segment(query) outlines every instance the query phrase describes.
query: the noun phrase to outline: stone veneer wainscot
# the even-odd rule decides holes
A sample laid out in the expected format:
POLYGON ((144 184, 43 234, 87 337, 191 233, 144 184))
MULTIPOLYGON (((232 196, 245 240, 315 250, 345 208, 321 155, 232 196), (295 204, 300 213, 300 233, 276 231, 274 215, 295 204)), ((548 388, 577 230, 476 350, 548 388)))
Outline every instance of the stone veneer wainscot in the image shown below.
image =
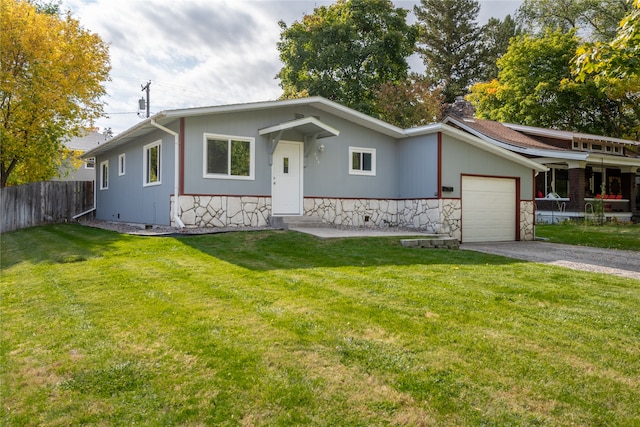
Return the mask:
MULTIPOLYGON (((397 200, 375 199, 304 198, 304 215, 318 217, 328 223, 340 226, 381 228, 394 227, 414 228, 432 233, 443 234, 461 240, 461 203, 459 199, 419 199, 397 200)), ((268 225, 271 212, 271 197, 231 196, 188 196, 180 196, 179 214, 187 228, 224 227, 260 227, 268 225)), ((533 201, 520 201, 520 240, 534 240, 534 211, 535 205, 533 201)))

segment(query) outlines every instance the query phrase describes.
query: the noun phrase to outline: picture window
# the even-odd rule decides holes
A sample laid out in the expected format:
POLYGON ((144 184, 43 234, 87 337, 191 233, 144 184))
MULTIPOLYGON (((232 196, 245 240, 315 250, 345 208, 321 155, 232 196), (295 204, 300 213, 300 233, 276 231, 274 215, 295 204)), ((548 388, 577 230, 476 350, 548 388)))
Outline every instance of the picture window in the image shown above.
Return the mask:
POLYGON ((203 160, 204 178, 211 178, 234 179, 254 179, 255 161, 255 143, 253 138, 238 137, 221 135, 205 134, 204 137, 203 160))

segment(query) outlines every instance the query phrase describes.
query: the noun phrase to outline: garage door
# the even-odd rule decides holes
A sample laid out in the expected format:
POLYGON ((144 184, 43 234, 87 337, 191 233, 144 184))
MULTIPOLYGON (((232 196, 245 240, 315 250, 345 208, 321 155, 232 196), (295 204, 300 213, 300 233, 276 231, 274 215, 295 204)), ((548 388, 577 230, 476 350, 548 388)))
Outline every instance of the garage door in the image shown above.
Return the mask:
POLYGON ((516 240, 516 179, 478 177, 462 177, 462 242, 511 241, 516 240))

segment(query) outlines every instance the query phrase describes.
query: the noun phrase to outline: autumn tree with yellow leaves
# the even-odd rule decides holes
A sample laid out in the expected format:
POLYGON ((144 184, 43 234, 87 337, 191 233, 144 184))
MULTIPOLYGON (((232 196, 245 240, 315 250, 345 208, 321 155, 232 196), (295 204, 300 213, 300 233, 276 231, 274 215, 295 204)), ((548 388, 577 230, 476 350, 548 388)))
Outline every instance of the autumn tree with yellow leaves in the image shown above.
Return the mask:
POLYGON ((57 11, 36 6, 30 2, 18 0, 0 0, 0 187, 49 179, 58 174, 58 167, 64 156, 64 142, 66 138, 79 135, 96 119, 103 116, 103 104, 100 99, 106 92, 104 85, 110 72, 108 45, 97 35, 85 29, 70 14, 60 15, 57 11))

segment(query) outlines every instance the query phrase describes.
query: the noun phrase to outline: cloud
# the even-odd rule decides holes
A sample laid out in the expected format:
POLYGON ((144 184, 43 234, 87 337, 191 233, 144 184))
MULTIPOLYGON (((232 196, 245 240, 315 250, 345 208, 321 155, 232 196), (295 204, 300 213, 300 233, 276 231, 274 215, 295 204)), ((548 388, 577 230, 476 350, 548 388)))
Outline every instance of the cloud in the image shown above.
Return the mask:
MULTIPOLYGON (((289 24, 312 12, 315 7, 330 5, 335 1, 277 0, 186 0, 177 2, 170 0, 63 0, 62 9, 69 9, 85 28, 100 35, 110 46, 112 81, 107 83, 106 111, 110 113, 110 118, 101 120, 96 124, 101 127, 111 127, 116 132, 123 131, 140 120, 137 115, 138 99, 143 96, 140 86, 151 80, 151 111, 155 113, 168 109, 269 100, 276 99, 282 92, 275 77, 281 67, 277 48, 280 32, 278 21, 282 20, 289 24)), ((481 14, 501 15, 501 11, 515 9, 520 2, 516 0, 504 1, 483 1, 481 14)), ((418 1, 400 0, 395 5, 412 11, 418 1)))

